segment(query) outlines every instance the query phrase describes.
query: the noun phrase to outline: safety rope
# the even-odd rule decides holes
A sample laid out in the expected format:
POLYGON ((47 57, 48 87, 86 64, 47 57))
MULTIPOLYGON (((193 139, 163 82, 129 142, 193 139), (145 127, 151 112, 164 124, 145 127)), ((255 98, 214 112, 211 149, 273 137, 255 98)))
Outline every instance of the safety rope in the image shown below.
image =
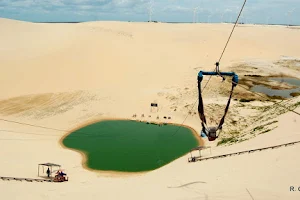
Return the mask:
POLYGON ((226 115, 228 111, 232 97, 234 89, 234 87, 236 86, 232 85, 232 90, 231 88, 230 96, 227 103, 224 113, 224 114, 221 120, 220 121, 219 125, 217 129, 217 130, 222 129, 222 126, 225 120, 226 115))

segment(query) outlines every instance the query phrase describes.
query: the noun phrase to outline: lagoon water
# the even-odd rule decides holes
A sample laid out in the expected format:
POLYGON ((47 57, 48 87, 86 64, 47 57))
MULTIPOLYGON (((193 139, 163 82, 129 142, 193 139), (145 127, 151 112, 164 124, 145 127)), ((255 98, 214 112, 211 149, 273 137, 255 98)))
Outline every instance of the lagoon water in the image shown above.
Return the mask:
POLYGON ((84 152, 87 157, 87 161, 86 166, 92 169, 108 171, 133 172, 139 172, 153 170, 163 166, 182 156, 187 153, 193 148, 199 146, 198 141, 195 137, 191 129, 170 124, 161 126, 154 124, 148 124, 144 122, 140 122, 128 120, 108 120, 92 124, 73 132, 64 138, 63 143, 66 147, 84 152))
POLYGON ((288 98, 293 97, 289 94, 296 92, 300 92, 300 81, 299 79, 284 77, 280 78, 270 78, 269 80, 288 83, 288 84, 293 86, 297 86, 297 88, 293 89, 288 89, 280 90, 272 89, 262 85, 256 85, 251 88, 251 91, 263 93, 269 96, 280 96, 286 98, 288 98))

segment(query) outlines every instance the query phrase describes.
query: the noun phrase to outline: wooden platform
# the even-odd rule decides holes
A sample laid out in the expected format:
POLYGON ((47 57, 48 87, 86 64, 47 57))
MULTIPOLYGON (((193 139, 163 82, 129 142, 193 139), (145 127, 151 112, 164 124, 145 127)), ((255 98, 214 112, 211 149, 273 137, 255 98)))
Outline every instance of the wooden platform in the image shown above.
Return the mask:
POLYGON ((10 180, 20 181, 35 182, 54 182, 53 180, 49 179, 41 179, 25 178, 9 177, 1 177, 0 175, 0 179, 4 181, 12 181, 10 180))
MULTIPOLYGON (((300 142, 300 141, 296 141, 294 142, 287 143, 279 145, 278 145, 267 147, 255 149, 248 150, 237 152, 226 154, 219 155, 210 157, 202 158, 201 156, 191 157, 188 160, 188 162, 205 161, 205 160, 216 159, 228 157, 234 156, 236 155, 240 155, 248 153, 259 152, 264 150, 275 149, 283 147, 291 146, 292 145, 299 144, 300 142)), ((192 150, 194 150, 193 148, 192 150)))

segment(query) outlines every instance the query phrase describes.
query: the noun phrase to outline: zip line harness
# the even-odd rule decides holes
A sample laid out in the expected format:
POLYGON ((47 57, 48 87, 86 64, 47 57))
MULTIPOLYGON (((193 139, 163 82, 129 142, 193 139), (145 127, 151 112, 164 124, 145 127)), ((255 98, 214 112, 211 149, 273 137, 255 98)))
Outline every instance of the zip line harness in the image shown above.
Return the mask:
POLYGON ((198 92, 199 96, 198 111, 199 116, 202 122, 201 121, 202 127, 202 133, 203 133, 208 137, 209 141, 214 141, 219 136, 222 129, 222 126, 225 120, 226 115, 228 111, 230 104, 234 88, 237 86, 238 82, 238 75, 233 72, 220 72, 219 69, 219 64, 217 61, 216 65, 216 69, 214 72, 210 72, 200 71, 198 74, 198 92), (201 88, 201 83, 203 79, 203 75, 217 76, 221 76, 223 78, 223 82, 225 80, 224 76, 232 76, 232 86, 230 94, 225 110, 224 114, 218 126, 216 127, 208 127, 206 123, 206 118, 205 118, 203 102, 201 88), (219 134, 217 134, 218 129, 219 130, 220 130, 219 134))

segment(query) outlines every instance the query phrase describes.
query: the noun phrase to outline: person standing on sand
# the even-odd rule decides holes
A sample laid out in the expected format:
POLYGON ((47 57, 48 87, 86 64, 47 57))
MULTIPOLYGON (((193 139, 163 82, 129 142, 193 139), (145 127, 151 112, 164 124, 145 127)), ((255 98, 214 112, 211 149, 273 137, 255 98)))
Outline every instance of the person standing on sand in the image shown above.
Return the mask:
POLYGON ((48 166, 47 172, 47 176, 50 177, 50 170, 48 166))

